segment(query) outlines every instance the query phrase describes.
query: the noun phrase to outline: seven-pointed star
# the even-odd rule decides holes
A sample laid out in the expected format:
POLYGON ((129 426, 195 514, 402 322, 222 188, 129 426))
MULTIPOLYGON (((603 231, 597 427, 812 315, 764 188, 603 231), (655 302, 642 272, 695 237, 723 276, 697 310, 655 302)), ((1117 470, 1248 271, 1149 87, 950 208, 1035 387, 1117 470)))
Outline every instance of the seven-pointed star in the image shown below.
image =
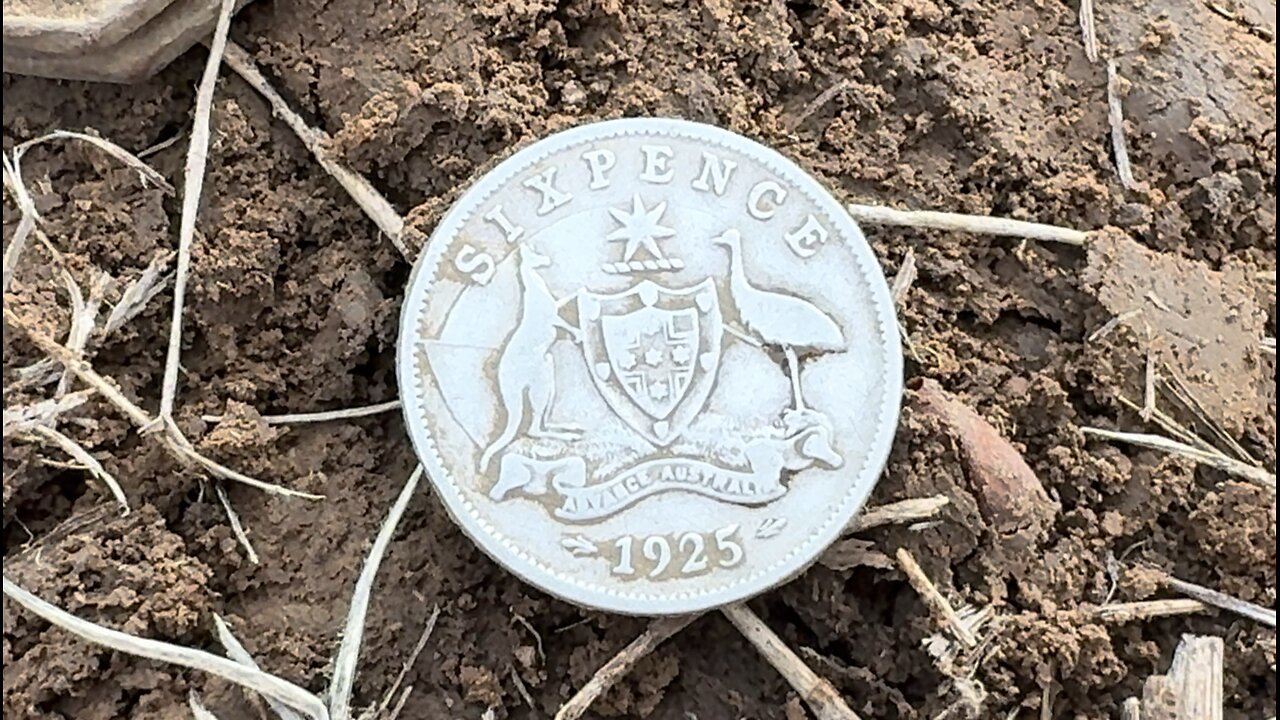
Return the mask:
POLYGON ((633 197, 633 203, 631 212, 610 208, 608 213, 623 226, 609 234, 606 239, 610 241, 626 240, 623 261, 629 262, 642 245, 655 259, 663 259, 664 255, 657 246, 656 239, 670 237, 676 233, 673 229, 660 225, 659 222, 666 208, 666 202, 661 202, 651 210, 646 209, 638 194, 633 197))

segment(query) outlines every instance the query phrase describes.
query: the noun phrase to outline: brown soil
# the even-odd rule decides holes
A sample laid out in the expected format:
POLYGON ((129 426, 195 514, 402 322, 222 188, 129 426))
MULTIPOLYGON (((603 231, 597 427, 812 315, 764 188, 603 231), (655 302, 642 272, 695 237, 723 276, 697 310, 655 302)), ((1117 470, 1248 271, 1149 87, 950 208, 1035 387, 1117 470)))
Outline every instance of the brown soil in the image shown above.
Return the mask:
MULTIPOLYGON (((1047 689, 1056 719, 1112 717, 1148 674, 1164 672, 1182 632, 1225 637, 1228 718, 1272 717, 1276 710, 1276 632, 1226 613, 1104 625, 1087 614, 1116 582, 1115 600, 1163 597, 1145 563, 1271 608, 1276 604, 1275 495, 1153 452, 1085 440, 1078 425, 1151 430, 1117 396, 1141 403, 1147 351, 1178 368, 1235 440, 1270 469, 1276 465, 1274 356, 1259 354, 1259 335, 1275 336, 1274 287, 1256 275, 1275 268, 1275 97, 1274 6, 1240 7, 1234 22, 1201 3, 1098 3, 1102 48, 1127 79, 1127 133, 1140 190, 1124 191, 1115 176, 1108 137, 1105 65, 1085 59, 1073 3, 800 2, 503 0, 481 4, 280 0, 249 5, 232 29, 294 107, 333 135, 335 148, 425 232, 467 182, 516 146, 584 119, 663 114, 719 124, 779 147, 848 200, 1020 217, 1085 229, 1116 226, 1092 252, 920 231, 867 229, 875 250, 890 273, 913 245, 921 271, 901 318, 916 347, 907 374, 935 380, 1015 442, 1056 506, 1049 520, 1017 533, 990 526, 957 441, 934 415, 908 408, 876 502, 945 493, 955 501, 931 529, 881 528, 866 535, 884 552, 906 546, 956 602, 995 605, 999 629, 973 671, 988 696, 976 711, 957 706, 952 717, 1036 717, 1047 689), (1085 338, 1115 314, 1148 304, 1151 290, 1162 304, 1090 343, 1085 338), (805 117, 806 105, 839 82, 846 88, 805 117)), ((214 138, 187 307, 179 423, 206 453, 240 470, 328 496, 322 504, 229 488, 263 563, 246 561, 211 491, 97 399, 63 425, 119 478, 136 511, 121 520, 103 489, 83 472, 46 465, 58 451, 4 440, 5 572, 46 599, 115 628, 213 649, 211 613, 221 613, 264 667, 319 692, 362 556, 415 459, 398 416, 270 429, 255 415, 365 405, 394 398, 393 345, 408 266, 248 86, 225 73, 214 107, 214 138), (232 414, 214 426, 201 413, 232 414)), ((443 614, 427 650, 409 674, 408 718, 546 718, 606 660, 640 631, 644 621, 583 611, 531 590, 486 559, 426 491, 414 499, 384 563, 371 611, 357 702, 379 700, 436 604, 443 614), (517 674, 537 707, 522 701, 517 674)), ((889 569, 817 567, 752 606, 867 718, 935 718, 961 696, 921 643, 937 626, 904 576, 889 569)), ((252 703, 222 681, 90 647, 5 603, 3 709, 6 718, 181 718, 190 687, 224 718, 259 717, 252 703)), ((48 232, 86 288, 92 266, 128 280, 174 242, 178 204, 91 150, 67 144, 31 152, 23 164, 48 232)), ((788 686, 721 617, 706 616, 658 650, 590 710, 591 716, 723 720, 805 717, 788 686)), ((135 151, 187 131, 204 51, 195 49, 146 84, 124 87, 4 77, 4 147, 55 128, 92 129, 135 151)), ((124 330, 96 348, 95 366, 151 410, 158 404, 171 296, 164 292, 124 330)), ((6 305, 62 338, 69 303, 43 249, 31 244, 6 305)), ((38 358, 32 346, 5 331, 4 381, 38 358)), ((185 141, 149 158, 169 179, 181 178, 185 141)), ((47 397, 47 388, 5 391, 5 407, 47 397)), ((5 203, 5 237, 12 235, 18 212, 5 203)), ((1161 404, 1188 426, 1195 418, 1161 404)))

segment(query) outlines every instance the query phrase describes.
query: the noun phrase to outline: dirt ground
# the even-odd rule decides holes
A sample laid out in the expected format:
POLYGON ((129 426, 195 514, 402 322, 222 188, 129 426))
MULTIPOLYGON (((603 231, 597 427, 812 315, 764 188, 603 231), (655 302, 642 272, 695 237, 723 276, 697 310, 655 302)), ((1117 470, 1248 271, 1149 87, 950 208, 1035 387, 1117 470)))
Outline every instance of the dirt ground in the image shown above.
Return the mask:
MULTIPOLYGON (((932 377, 1014 441, 1056 505, 1043 529, 993 527, 948 429, 907 401, 895 449, 872 503, 944 493, 953 500, 933 527, 877 529, 864 536, 886 552, 908 547, 955 604, 991 605, 998 619, 982 651, 965 658, 959 684, 921 645, 938 625, 899 571, 816 567, 751 606, 866 718, 1107 718, 1154 673, 1165 673, 1181 633, 1224 637, 1227 718, 1264 718, 1276 715, 1276 632, 1225 612, 1104 624, 1090 610, 1103 602, 1163 598, 1150 566, 1271 608, 1276 602, 1276 495, 1168 455, 1085 438, 1081 425, 1160 433, 1118 398, 1142 404, 1147 353, 1181 373, 1222 431, 1269 470, 1276 465, 1275 360, 1258 343, 1275 335, 1275 5, 1264 0, 1211 3, 1098 3, 1102 62, 1086 59, 1074 2, 771 2, 623 0, 362 3, 351 0, 273 0, 249 4, 231 29, 295 109, 333 135, 333 147, 426 233, 463 186, 517 146, 581 121, 620 116, 675 116, 722 125, 781 149, 848 201, 1016 217, 1104 232, 1090 249, 870 226, 866 232, 889 275, 914 247, 920 273, 901 314, 916 351, 908 355, 909 387, 932 377), (1137 189, 1123 189, 1115 171, 1108 128, 1105 57, 1117 60, 1137 189), (1143 309, 1091 342, 1110 317, 1143 309)), ((248 562, 209 486, 94 398, 61 425, 118 477, 136 510, 123 519, 103 487, 49 446, 4 438, 4 572, 40 596, 82 616, 144 636, 215 650, 211 614, 223 615, 263 667, 320 692, 362 557, 415 459, 398 414, 304 426, 265 426, 257 413, 305 412, 394 400, 394 341, 408 265, 246 83, 224 71, 213 110, 214 133, 186 313, 178 422, 203 452, 241 471, 326 496, 326 502, 274 497, 240 485, 227 488, 263 560, 248 562)), ((475 549, 426 490, 414 498, 382 568, 372 604, 357 704, 378 702, 437 604, 441 621, 406 681, 415 687, 402 718, 548 718, 597 668, 643 629, 645 621, 580 610, 522 585, 475 549)), ((3 623, 5 718, 182 719, 193 687, 222 718, 258 718, 260 710, 227 683, 77 642, 6 602, 3 623)), ((127 282, 175 242, 179 202, 84 145, 58 144, 29 152, 22 165, 47 232, 84 288, 94 267, 127 282)), ((721 616, 708 615, 662 646, 588 712, 590 717, 716 720, 806 718, 791 689, 721 616)), ((148 83, 125 87, 3 76, 4 148, 57 128, 95 131, 134 151, 183 135, 147 160, 179 186, 195 91, 206 53, 197 47, 148 83)), ((160 398, 171 294, 165 290, 126 328, 90 346, 95 367, 153 413, 160 398)), ((69 300, 51 258, 33 241, 4 304, 60 339, 67 335, 69 300)), ((47 398, 54 386, 13 387, 39 353, 8 328, 4 338, 5 407, 47 398)), ((1206 434, 1192 413, 1160 396, 1161 409, 1206 434)), ((6 243, 20 214, 5 200, 6 243)))

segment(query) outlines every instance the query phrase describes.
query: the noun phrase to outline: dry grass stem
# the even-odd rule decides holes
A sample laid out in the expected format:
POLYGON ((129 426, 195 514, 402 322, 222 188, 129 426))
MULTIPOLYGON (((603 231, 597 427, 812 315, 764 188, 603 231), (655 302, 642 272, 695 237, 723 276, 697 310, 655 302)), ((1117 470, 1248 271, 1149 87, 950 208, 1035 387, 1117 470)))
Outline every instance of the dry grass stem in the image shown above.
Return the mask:
MULTIPOLYGON (((409 686, 404 689, 395 705, 394 705, 384 720, 397 720, 402 712, 413 689, 413 686, 409 686)), ((383 720, 381 717, 379 720, 383 720)))
MULTIPOLYGON (((936 666, 945 675, 954 681, 963 681, 965 677, 972 674, 972 666, 966 668, 960 667, 958 661, 966 650, 961 643, 953 639, 943 632, 938 632, 924 639, 922 645, 927 653, 934 658, 936 666)), ((979 648, 985 643, 989 646, 991 638, 995 636, 990 633, 983 635, 983 631, 996 619, 995 610, 990 606, 975 607, 970 605, 964 605, 956 611, 958 626, 964 628, 977 639, 981 637, 979 648)), ((982 654, 980 652, 966 656, 966 660, 982 654)), ((968 689, 975 691, 981 688, 981 683, 968 689)), ((971 699, 976 700, 977 692, 971 694, 971 699)))
POLYGON ((249 539, 240 519, 232 506, 225 490, 221 483, 215 483, 215 492, 226 514, 234 535, 239 543, 243 547, 250 562, 256 565, 259 564, 259 558, 249 539))
POLYGON ((13 149, 13 164, 16 178, 21 184, 21 158, 33 147, 62 140, 74 140, 89 144, 111 156, 137 172, 144 187, 149 183, 153 184, 166 194, 172 194, 176 191, 164 176, 144 162, 136 155, 110 141, 100 137, 84 133, 62 130, 58 130, 19 144, 13 149))
MULTIPOLYGON (((360 418, 393 411, 401 408, 400 400, 393 400, 368 406, 310 413, 299 413, 261 416, 261 420, 270 425, 313 423, 360 418)), ((220 422, 224 415, 202 415, 204 421, 213 423, 220 422)))
POLYGON ((83 405, 94 392, 91 388, 70 393, 57 398, 52 398, 29 404, 3 408, 3 434, 8 437, 11 433, 32 433, 38 426, 54 427, 60 416, 83 405))
POLYGON ((910 523, 935 517, 951 501, 944 494, 929 497, 909 499, 890 503, 865 510, 851 520, 844 530, 845 534, 862 532, 885 525, 910 523))
POLYGON ((918 276, 914 248, 908 247, 898 271, 891 284, 891 295, 895 305, 901 307, 905 300, 906 296, 918 276))
POLYGON ((406 244, 406 236, 412 232, 392 206, 367 180, 335 159, 328 148, 329 137, 324 131, 310 127, 304 119, 291 109, 285 101, 271 86, 258 69, 249 54, 234 43, 228 43, 224 63, 269 101, 275 115, 283 120, 299 138, 325 171, 335 179, 388 238, 407 261, 414 262, 417 253, 406 244))
POLYGON ((1023 238, 1042 241, 1055 242, 1076 246, 1084 246, 1089 234, 1074 229, 1010 219, 932 211, 904 211, 886 207, 855 204, 848 204, 845 209, 858 223, 924 228, 1023 238))
POLYGON ((1237 614, 1275 628, 1277 619, 1276 611, 1235 598, 1215 590, 1166 575, 1163 582, 1168 588, 1199 601, 1237 614))
POLYGON ((1143 403, 1139 411, 1139 415, 1144 422, 1149 422, 1156 411, 1156 381, 1158 373, 1155 362, 1155 354, 1149 346, 1146 357, 1146 364, 1144 378, 1144 390, 1143 403))
MULTIPOLYGON (((140 407, 127 398, 109 380, 97 373, 86 359, 77 357, 51 338, 36 330, 23 320, 8 306, 3 309, 4 321, 11 327, 20 331, 40 350, 57 362, 68 368, 82 381, 89 385, 119 410, 141 431, 155 426, 156 420, 140 407)), ((157 435, 166 449, 184 466, 198 465, 216 477, 243 483, 273 494, 323 500, 323 496, 295 490, 256 479, 230 469, 199 454, 180 433, 172 429, 157 435)))
POLYGON ((216 716, 204 706, 196 692, 193 689, 188 696, 188 705, 195 720, 219 720, 216 716))
POLYGON ((949 629, 954 637, 968 648, 973 649, 978 643, 976 638, 954 609, 920 567, 910 552, 904 548, 898 548, 896 555, 899 565, 911 584, 931 608, 941 616, 944 626, 949 629))
POLYGON ((136 656, 199 670, 210 673, 296 708, 315 720, 328 720, 328 713, 320 699, 304 689, 284 680, 238 663, 203 651, 154 640, 132 636, 77 617, 35 596, 5 577, 2 582, 4 594, 32 613, 86 641, 136 656))
POLYGON ((108 314, 101 330, 102 336, 108 336, 117 331, 142 312, 152 299, 163 290, 172 276, 163 272, 174 253, 164 251, 155 257, 139 277, 126 286, 119 299, 108 314))
POLYGON ((1116 315, 1112 317, 1105 323, 1089 335, 1086 339, 1087 343, 1092 343, 1096 342, 1112 332, 1120 325, 1126 321, 1141 314, 1143 312, 1142 308, 1137 308, 1116 315))
MULTIPOLYGON (((1056 683, 1051 679, 1042 687, 1040 710, 1039 716, 1040 720, 1053 720, 1053 710, 1057 689, 1056 683)), ((1050 661, 1050 673, 1052 676, 1053 662, 1050 661)))
POLYGON ((842 79, 818 95, 805 106, 801 112, 791 124, 791 130, 799 128, 808 118, 836 97, 850 88, 852 84, 848 79, 842 79))
POLYGON ((1097 607, 1094 613, 1099 620, 1114 623, 1122 623, 1151 618, 1200 613, 1208 610, 1210 606, 1198 600, 1181 598, 1108 604, 1097 607))
POLYGON ((1090 62, 1096 62, 1099 56, 1093 0, 1081 0, 1079 10, 1079 21, 1082 33, 1083 43, 1085 53, 1090 62))
POLYGON ((1120 84, 1121 80, 1118 74, 1115 61, 1110 59, 1107 64, 1107 76, 1108 118, 1110 126, 1110 132, 1117 173, 1123 186, 1127 189, 1132 190, 1137 188, 1137 184, 1133 176, 1124 128, 1124 123, 1120 84))
POLYGON ((603 665, 556 713, 554 720, 576 720, 581 717, 595 700, 629 672, 634 665, 662 643, 696 619, 698 615, 687 615, 654 619, 644 632, 603 665))
POLYGON ((5 252, 3 263, 3 291, 7 292, 21 254, 30 235, 43 236, 38 227, 39 214, 21 176, 21 159, 26 152, 35 146, 61 140, 75 140, 88 143, 112 156, 137 172, 144 186, 151 182, 168 194, 173 194, 173 188, 164 177, 136 156, 110 141, 87 134, 60 130, 19 144, 14 148, 12 160, 2 154, 4 184, 13 196, 22 214, 14 236, 5 252))
POLYGON ((510 665, 508 668, 511 679, 518 693, 525 705, 536 711, 537 706, 526 685, 514 665, 510 665))
MULTIPOLYGON (((1180 441, 1193 446, 1206 452, 1222 454, 1219 450, 1200 437, 1163 411, 1156 407, 1151 411, 1150 420, 1180 441)), ((1123 396, 1117 396, 1117 400, 1126 407, 1140 414, 1143 407, 1123 396)))
POLYGON ((183 132, 179 132, 169 138, 160 141, 152 145, 137 153, 138 158, 143 159, 159 153, 179 142, 183 136, 183 132))
MULTIPOLYGON (((228 657, 234 661, 256 670, 260 669, 249 653, 232 633, 221 617, 215 614, 214 622, 219 641, 223 646, 228 657)), ((280 720, 303 720, 302 716, 289 706, 278 701, 268 696, 263 696, 268 705, 280 720)))
POLYGON ((1275 356, 1276 354, 1276 337, 1264 337, 1261 342, 1260 349, 1263 353, 1275 356))
POLYGON ((1191 413, 1200 424, 1209 430, 1216 439, 1239 459, 1250 465, 1260 466, 1260 462, 1244 449, 1236 440, 1208 411, 1176 368, 1166 364, 1162 364, 1163 371, 1160 376, 1160 385, 1167 394, 1191 413))
POLYGON ((737 603, 721 608, 721 612, 783 677, 809 706, 818 720, 858 720, 859 716, 848 706, 835 688, 827 681, 812 670, 753 612, 745 604, 737 603))
MULTIPOLYGON (((87 348, 89 339, 97 326, 98 314, 112 280, 107 274, 95 269, 89 294, 86 298, 78 285, 68 272, 63 271, 62 275, 71 299, 72 311, 70 327, 65 345, 67 349, 78 356, 83 356, 87 348)), ((54 397, 60 397, 69 392, 73 377, 70 371, 63 368, 54 397)))
POLYGON ((329 704, 332 720, 350 720, 350 705, 371 591, 380 565, 400 520, 423 474, 423 469, 419 464, 410 475, 377 534, 355 585, 341 643, 335 657, 333 675, 329 691, 329 704))
POLYGON ((1199 464, 1210 466, 1232 475, 1242 478, 1272 491, 1276 491, 1276 475, 1265 470, 1228 457, 1219 452, 1209 452, 1159 435, 1139 433, 1118 432, 1092 427, 1082 427, 1081 431, 1088 435, 1131 444, 1185 457, 1199 464))
MULTIPOLYGON (((433 633, 440 614, 440 606, 436 605, 428 619, 420 636, 409 656, 403 664, 378 706, 365 712, 360 716, 360 720, 383 720, 396 717, 400 711, 390 705, 401 686, 408 672, 416 662, 433 633)), ((402 706, 413 686, 408 686, 398 699, 397 706, 402 706)))
POLYGON ((126 497, 121 487, 114 477, 105 469, 99 461, 80 444, 68 436, 49 426, 40 425, 31 429, 34 434, 54 444, 73 459, 93 476, 105 484, 123 510, 122 515, 129 515, 130 507, 126 497))
POLYGON ((231 16, 235 9, 235 0, 222 0, 208 58, 197 92, 193 123, 184 172, 184 181, 178 240, 177 262, 173 291, 173 309, 158 417, 166 427, 171 426, 179 372, 185 292, 191 263, 191 252, 208 154, 212 102, 227 37, 231 16))
POLYGON ((29 237, 36 228, 37 214, 33 202, 25 188, 17 179, 17 173, 7 155, 0 153, 0 160, 3 164, 3 179, 5 188, 10 191, 20 212, 20 217, 18 225, 3 256, 3 292, 7 293, 17 264, 29 237))

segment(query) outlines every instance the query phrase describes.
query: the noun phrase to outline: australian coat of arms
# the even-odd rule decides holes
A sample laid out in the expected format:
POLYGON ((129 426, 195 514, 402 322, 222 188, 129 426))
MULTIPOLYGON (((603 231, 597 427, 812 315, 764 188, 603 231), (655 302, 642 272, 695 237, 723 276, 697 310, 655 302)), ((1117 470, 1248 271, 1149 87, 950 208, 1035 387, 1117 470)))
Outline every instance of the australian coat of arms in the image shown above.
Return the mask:
POLYGON ((546 277, 555 272, 552 260, 527 242, 512 250, 516 269, 505 292, 518 301, 507 308, 513 322, 487 339, 426 341, 419 362, 438 376, 442 388, 485 382, 495 403, 483 413, 469 399, 444 392, 445 405, 468 405, 454 416, 468 419, 467 435, 476 448, 475 474, 493 501, 535 500, 562 523, 589 523, 621 512, 652 497, 670 493, 695 493, 721 502, 757 506, 772 502, 787 493, 789 474, 814 465, 837 469, 844 460, 833 446, 831 425, 824 414, 806 406, 801 394, 799 353, 843 348, 842 329, 811 300, 753 285, 747 273, 740 232, 730 227, 703 241, 718 246, 723 270, 671 285, 656 278, 692 275, 682 259, 665 255, 660 242, 677 232, 663 224, 665 202, 648 203, 638 193, 629 207, 608 209, 617 226, 600 245, 622 252, 596 267, 606 287, 581 287, 557 297, 546 277), (790 376, 788 406, 771 417, 733 411, 747 402, 712 402, 720 374, 753 362, 784 363, 790 376), (491 369, 477 378, 475 368, 491 369))

